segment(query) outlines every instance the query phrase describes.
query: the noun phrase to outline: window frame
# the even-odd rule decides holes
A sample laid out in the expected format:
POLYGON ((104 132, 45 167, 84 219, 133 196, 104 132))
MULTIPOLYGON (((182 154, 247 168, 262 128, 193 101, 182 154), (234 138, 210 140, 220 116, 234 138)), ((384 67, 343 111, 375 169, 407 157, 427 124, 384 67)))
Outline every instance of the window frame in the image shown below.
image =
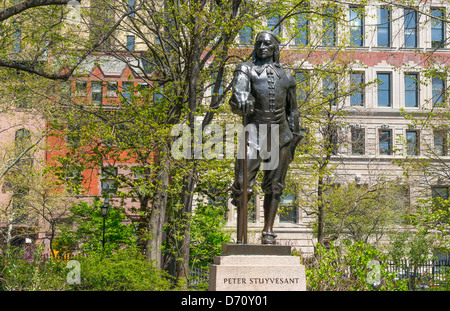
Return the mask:
POLYGON ((431 186, 431 197, 434 198, 442 198, 446 200, 449 198, 449 188, 448 186, 440 185, 434 185, 436 186, 431 186), (442 194, 435 190, 438 189, 440 189, 445 191, 447 193, 443 196, 440 195, 442 194))
MULTIPOLYGON (((284 212, 279 214, 279 223, 286 223, 297 224, 299 221, 298 215, 298 211, 297 198, 295 194, 290 193, 286 193, 280 198, 280 202, 279 206, 282 207, 287 208, 287 213, 285 210, 284 212), (293 200, 291 200, 287 203, 283 202, 283 200, 285 196, 293 196, 293 200)), ((292 197, 288 198, 291 199, 292 197)))
POLYGON ((444 103, 445 98, 446 94, 446 80, 442 78, 438 77, 432 77, 431 81, 432 95, 431 102, 432 100, 432 106, 435 107, 439 107, 443 105, 444 103), (441 87, 439 91, 435 91, 435 81, 437 81, 437 80, 441 81, 441 87), (439 96, 437 96, 437 93, 439 93, 439 96))
POLYGON ((379 129, 378 132, 378 151, 379 155, 392 156, 393 154, 393 146, 392 133, 392 129, 379 129), (387 153, 383 153, 382 150, 382 132, 389 133, 388 142, 388 151, 387 153))
POLYGON ((350 96, 350 106, 355 107, 364 107, 365 105, 365 89, 364 85, 365 81, 365 73, 363 72, 359 72, 355 71, 350 73, 350 87, 352 92, 350 96), (358 84, 352 82, 354 81, 353 77, 358 76, 360 77, 360 83, 358 84), (354 104, 352 103, 354 98, 358 98, 356 97, 360 97, 360 104, 354 104), (354 92, 353 91, 354 89, 358 90, 354 92))
POLYGON ((121 89, 122 87, 121 93, 122 97, 128 101, 130 101, 134 91, 134 82, 130 81, 122 81, 122 84, 121 89))
POLYGON ((244 26, 239 32, 239 44, 244 45, 250 45, 252 44, 252 40, 254 36, 254 30, 253 28, 248 26, 244 26))
POLYGON ((350 6, 349 9, 349 13, 350 35, 350 42, 352 46, 363 47, 365 42, 364 37, 365 29, 364 24, 365 18, 365 14, 364 7, 356 6, 350 6), (358 28, 358 34, 360 37, 361 44, 356 44, 353 40, 354 36, 353 35, 354 33, 353 28, 358 28), (352 21, 354 20, 356 19, 360 20, 360 25, 358 26, 352 26, 352 21), (352 19, 352 13, 355 12, 356 16, 356 17, 352 19), (362 14, 358 11, 362 10, 363 12, 362 14))
POLYGON ((419 98, 419 91, 420 91, 419 87, 420 83, 419 78, 419 74, 417 73, 407 73, 404 75, 405 95, 405 107, 408 108, 418 108, 419 106, 420 99, 419 98), (412 94, 414 94, 414 97, 415 105, 411 105, 409 104, 410 100, 411 99, 407 96, 412 94), (414 87, 413 89, 409 89, 410 85, 408 85, 407 80, 409 79, 414 82, 414 87))
POLYGON ((101 170, 101 176, 102 176, 100 181, 101 191, 102 194, 117 194, 118 189, 117 185, 115 185, 116 187, 111 187, 111 185, 115 186, 113 185, 116 183, 115 177, 119 176, 118 175, 118 168, 116 167, 111 166, 107 167, 102 167, 101 170), (108 173, 109 170, 114 173, 108 173))
POLYGON ((407 156, 416 156, 420 155, 420 134, 418 130, 406 130, 405 134, 406 148, 406 152, 407 156), (411 133, 414 133, 414 145, 412 146, 410 145, 410 141, 407 135, 411 133))
POLYGON ((297 101, 306 101, 308 97, 308 92, 304 90, 306 89, 298 87, 304 85, 308 90, 310 86, 310 72, 307 70, 296 70, 295 73, 295 77, 297 88, 296 87, 297 95, 297 101))
POLYGON ((351 154, 359 156, 360 155, 365 155, 365 145, 366 141, 365 128, 357 127, 352 126, 350 135, 351 139, 351 154), (356 141, 355 139, 357 135, 358 136, 356 141), (362 150, 360 151, 358 153, 358 150, 362 150))
POLYGON ((91 84, 91 102, 94 104, 101 104, 103 100, 103 82, 101 81, 92 81, 91 84), (94 90, 94 85, 99 87, 100 92, 97 92, 97 90, 94 90))
POLYGON ((388 88, 387 90, 379 88, 381 87, 379 86, 384 84, 382 83, 378 83, 377 88, 377 107, 388 107, 388 108, 392 107, 392 73, 390 72, 377 72, 377 79, 381 81, 380 76, 383 75, 387 76, 389 79, 388 88), (387 105, 380 105, 380 92, 387 92, 388 94, 388 101, 389 101, 387 105))
POLYGON ((301 45, 305 46, 309 44, 310 36, 310 23, 308 18, 308 14, 304 13, 303 13, 296 15, 296 28, 297 34, 294 39, 295 46, 296 45, 301 45))
MULTIPOLYGON (((324 30, 323 32, 322 43, 323 47, 335 47, 337 43, 337 24, 335 18, 327 17, 323 19, 322 26, 324 30), (327 35, 330 34, 330 36, 327 35)), ((325 16, 330 13, 332 14, 336 13, 334 8, 325 8, 324 10, 324 14, 325 16)))
POLYGON ((75 96, 80 97, 88 96, 87 95, 87 81, 75 81, 75 96))
POLYGON ((133 51, 135 50, 136 42, 135 43, 136 37, 133 35, 126 35, 126 49, 129 51, 133 51))
POLYGON ((435 155, 440 156, 447 156, 448 154, 448 131, 446 130, 434 130, 433 133, 433 151, 435 155), (439 135, 441 140, 442 140, 441 144, 439 144, 438 146, 436 136, 439 135), (437 152, 437 147, 441 148, 443 152, 437 152))
POLYGON ((12 53, 21 53, 22 49, 22 34, 21 25, 14 21, 12 24, 13 26, 14 31, 12 37, 13 37, 12 48, 12 53))
POLYGON ((380 7, 378 8, 377 29, 377 46, 380 47, 391 47, 392 44, 391 39, 392 41, 392 33, 391 35, 392 27, 391 25, 392 19, 390 8, 386 7, 380 7), (387 37, 387 38, 383 40, 379 40, 383 34, 379 30, 381 29, 387 29, 386 33, 387 37), (387 15, 387 20, 382 20, 383 14, 381 13, 386 11, 384 11, 385 9, 388 14, 387 15), (379 43, 383 41, 387 41, 387 45, 381 44, 379 43))
POLYGON ((118 81, 107 81, 106 90, 106 96, 109 97, 118 97, 118 81))
POLYGON ((445 28, 445 22, 441 20, 437 20, 434 16, 436 16, 432 13, 439 11, 441 12, 440 18, 441 16, 441 18, 445 16, 445 8, 441 7, 432 7, 431 10, 431 16, 432 16, 430 21, 431 23, 431 47, 434 48, 443 48, 444 46, 446 33, 445 28), (438 41, 433 40, 433 30, 436 30, 440 32, 440 40, 438 41), (438 21, 440 23, 440 27, 434 27, 433 24, 434 21, 438 21))
POLYGON ((282 26, 280 22, 281 18, 279 14, 277 15, 272 15, 268 17, 267 22, 267 28, 278 36, 282 33, 282 26), (272 30, 273 27, 278 24, 280 24, 279 25, 272 30))
POLYGON ((404 47, 410 48, 413 47, 417 47, 418 43, 418 11, 415 9, 405 8, 404 11, 404 47), (414 35, 414 43, 415 44, 411 45, 406 44, 410 41, 411 37, 411 33, 407 34, 407 30, 411 31, 414 35), (414 19, 414 27, 409 27, 409 22, 414 19), (411 14, 413 14, 414 18, 406 18, 411 14))
POLYGON ((328 101, 332 106, 336 106, 338 97, 338 85, 337 80, 329 76, 328 76, 322 79, 322 88, 323 96, 324 100, 328 101), (329 94, 333 94, 333 98, 327 98, 331 95, 329 94), (333 87, 328 87, 331 86, 333 87))

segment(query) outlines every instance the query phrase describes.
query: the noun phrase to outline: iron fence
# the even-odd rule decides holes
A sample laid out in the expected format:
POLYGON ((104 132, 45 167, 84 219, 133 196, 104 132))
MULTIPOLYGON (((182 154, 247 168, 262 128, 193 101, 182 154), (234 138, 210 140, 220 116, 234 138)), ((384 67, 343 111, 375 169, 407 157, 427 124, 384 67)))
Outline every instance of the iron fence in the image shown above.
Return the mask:
POLYGON ((410 290, 420 290, 435 286, 439 286, 441 282, 445 280, 446 276, 450 273, 450 260, 432 260, 418 264, 414 264, 407 260, 402 260, 398 262, 387 262, 387 271, 395 273, 398 279, 404 279, 408 281, 408 286, 410 290))

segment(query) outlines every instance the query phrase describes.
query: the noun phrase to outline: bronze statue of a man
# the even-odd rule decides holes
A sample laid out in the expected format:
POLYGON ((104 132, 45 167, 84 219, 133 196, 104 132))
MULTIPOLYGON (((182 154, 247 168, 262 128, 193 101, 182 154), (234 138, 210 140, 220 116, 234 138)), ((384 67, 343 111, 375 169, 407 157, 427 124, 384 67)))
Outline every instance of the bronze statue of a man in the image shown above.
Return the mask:
POLYGON ((261 165, 268 161, 261 156, 262 138, 268 141, 269 149, 277 148, 278 165, 264 171, 262 186, 264 193, 264 226, 262 234, 262 244, 276 244, 276 235, 273 231, 273 225, 282 193, 285 186, 285 180, 288 167, 293 158, 296 146, 301 138, 299 131, 299 113, 296 97, 296 82, 293 76, 282 68, 279 62, 280 54, 279 47, 280 41, 274 33, 269 31, 262 31, 255 37, 253 60, 239 64, 235 70, 232 85, 232 95, 229 103, 233 112, 244 117, 244 126, 253 125, 256 129, 256 135, 250 134, 247 143, 247 155, 246 160, 237 158, 235 165, 235 179, 232 188, 232 202, 237 208, 237 243, 242 243, 244 223, 248 221, 243 217, 243 193, 247 190, 247 199, 252 196, 256 177, 261 165), (244 179, 244 161, 247 161, 246 172, 246 178, 247 189, 243 189, 244 179), (273 147, 270 143, 274 135, 279 143, 273 147), (261 127, 268 128, 267 134, 261 135, 261 127))

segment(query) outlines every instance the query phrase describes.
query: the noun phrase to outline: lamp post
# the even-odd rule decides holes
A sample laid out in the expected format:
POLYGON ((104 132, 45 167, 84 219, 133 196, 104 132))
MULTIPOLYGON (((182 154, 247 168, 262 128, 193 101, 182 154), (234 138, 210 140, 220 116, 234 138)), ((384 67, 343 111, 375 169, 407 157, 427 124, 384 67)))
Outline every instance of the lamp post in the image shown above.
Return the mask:
POLYGON ((109 199, 110 198, 106 197, 102 206, 101 207, 101 213, 103 217, 103 235, 102 244, 103 250, 104 252, 105 240, 105 220, 108 213, 109 207, 109 199))

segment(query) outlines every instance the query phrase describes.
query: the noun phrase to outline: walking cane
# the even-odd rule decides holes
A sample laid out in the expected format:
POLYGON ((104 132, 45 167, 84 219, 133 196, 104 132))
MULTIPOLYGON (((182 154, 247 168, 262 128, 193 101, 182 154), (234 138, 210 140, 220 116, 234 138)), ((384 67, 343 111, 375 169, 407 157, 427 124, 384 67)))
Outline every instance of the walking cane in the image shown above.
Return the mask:
POLYGON ((248 211, 247 207, 248 203, 248 184, 247 186, 248 181, 248 177, 247 170, 248 172, 247 163, 247 153, 248 137, 249 133, 246 129, 247 123, 247 110, 243 114, 244 137, 244 151, 243 174, 243 202, 242 206, 243 210, 242 224, 243 244, 247 244, 247 233, 248 215, 248 211))

